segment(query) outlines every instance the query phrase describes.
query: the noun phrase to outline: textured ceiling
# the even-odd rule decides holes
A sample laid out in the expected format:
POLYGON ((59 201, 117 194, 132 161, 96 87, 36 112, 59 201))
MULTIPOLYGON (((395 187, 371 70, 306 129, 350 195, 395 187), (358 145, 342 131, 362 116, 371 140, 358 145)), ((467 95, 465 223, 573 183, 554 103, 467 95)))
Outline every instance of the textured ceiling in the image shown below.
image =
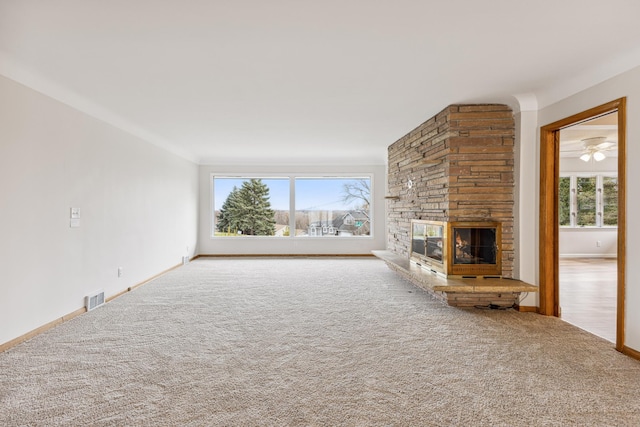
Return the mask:
POLYGON ((0 73, 194 161, 202 163, 235 164, 384 164, 387 146, 449 104, 468 102, 505 102, 515 105, 514 95, 524 95, 543 106, 640 64, 640 2, 628 0, 596 1, 448 0, 343 1, 259 0, 214 1, 170 0, 101 1, 93 0, 0 0, 0 73))

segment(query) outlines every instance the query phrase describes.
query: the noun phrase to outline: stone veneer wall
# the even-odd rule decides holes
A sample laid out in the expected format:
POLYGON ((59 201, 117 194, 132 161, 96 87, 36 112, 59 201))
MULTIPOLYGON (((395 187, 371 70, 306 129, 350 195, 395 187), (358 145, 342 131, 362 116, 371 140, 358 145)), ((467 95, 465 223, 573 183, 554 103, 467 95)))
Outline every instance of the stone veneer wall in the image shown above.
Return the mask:
POLYGON ((514 241, 513 231, 514 217, 514 143, 515 127, 512 110, 507 105, 489 104, 451 105, 391 145, 388 150, 388 236, 387 249, 400 255, 409 257, 410 219, 421 219, 443 221, 498 221, 502 223, 502 277, 513 277, 514 241))

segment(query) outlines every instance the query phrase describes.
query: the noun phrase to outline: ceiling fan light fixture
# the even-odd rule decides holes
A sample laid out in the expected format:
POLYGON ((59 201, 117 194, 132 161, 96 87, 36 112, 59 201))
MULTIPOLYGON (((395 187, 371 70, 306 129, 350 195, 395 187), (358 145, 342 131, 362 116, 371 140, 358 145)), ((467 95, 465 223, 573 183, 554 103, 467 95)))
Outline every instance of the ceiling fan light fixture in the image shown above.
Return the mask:
POLYGON ((606 157, 604 153, 600 151, 597 151, 593 153, 593 159, 598 162, 604 160, 606 157))
POLYGON ((584 153, 579 157, 581 161, 588 162, 591 158, 591 154, 589 153, 584 153))

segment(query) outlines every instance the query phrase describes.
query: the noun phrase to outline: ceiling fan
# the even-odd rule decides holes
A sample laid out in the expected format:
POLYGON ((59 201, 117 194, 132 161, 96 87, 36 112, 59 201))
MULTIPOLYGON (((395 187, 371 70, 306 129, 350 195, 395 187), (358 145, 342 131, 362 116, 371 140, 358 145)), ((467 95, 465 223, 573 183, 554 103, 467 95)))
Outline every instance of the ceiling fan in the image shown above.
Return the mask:
POLYGON ((581 148, 576 150, 561 150, 565 152, 580 152, 579 158, 584 161, 587 162, 592 159, 599 162, 606 158, 606 151, 617 150, 617 143, 612 141, 607 141, 605 137, 591 137, 579 141, 581 148))

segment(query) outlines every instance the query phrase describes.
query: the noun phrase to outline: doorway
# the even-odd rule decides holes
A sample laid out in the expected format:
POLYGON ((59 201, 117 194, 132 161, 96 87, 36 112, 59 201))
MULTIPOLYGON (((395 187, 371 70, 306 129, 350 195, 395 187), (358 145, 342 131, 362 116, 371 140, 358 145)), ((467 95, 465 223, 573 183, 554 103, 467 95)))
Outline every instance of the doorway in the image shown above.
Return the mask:
POLYGON ((617 350, 622 351, 624 346, 624 308, 625 278, 624 274, 625 256, 625 233, 626 175, 625 164, 626 146, 625 142, 626 128, 626 97, 616 100, 542 127, 541 126, 540 166, 540 314, 560 317, 560 245, 559 241, 560 219, 559 201, 561 130, 613 113, 617 111, 617 144, 618 156, 617 165, 618 211, 617 215, 616 270, 616 320, 615 341, 617 350))
POLYGON ((559 188, 558 206, 559 214, 559 305, 560 317, 565 321, 615 343, 616 330, 617 224, 618 215, 617 204, 618 112, 614 112, 560 129, 559 188))

